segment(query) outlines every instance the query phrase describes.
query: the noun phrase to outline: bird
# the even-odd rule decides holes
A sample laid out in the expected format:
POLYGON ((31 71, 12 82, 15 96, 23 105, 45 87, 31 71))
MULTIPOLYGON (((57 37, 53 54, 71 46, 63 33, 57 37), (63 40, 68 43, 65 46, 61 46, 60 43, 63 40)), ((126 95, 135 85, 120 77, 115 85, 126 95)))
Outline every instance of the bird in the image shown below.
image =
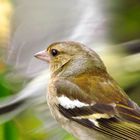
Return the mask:
POLYGON ((47 102, 50 109, 52 115, 61 126, 70 133, 78 139, 81 140, 139 140, 140 138, 140 108, 135 102, 130 99, 123 89, 121 89, 118 83, 111 77, 99 55, 94 51, 83 44, 79 42, 69 41, 61 41, 50 44, 45 50, 39 52, 34 55, 35 57, 44 61, 49 64, 50 68, 50 78, 48 87, 47 102))

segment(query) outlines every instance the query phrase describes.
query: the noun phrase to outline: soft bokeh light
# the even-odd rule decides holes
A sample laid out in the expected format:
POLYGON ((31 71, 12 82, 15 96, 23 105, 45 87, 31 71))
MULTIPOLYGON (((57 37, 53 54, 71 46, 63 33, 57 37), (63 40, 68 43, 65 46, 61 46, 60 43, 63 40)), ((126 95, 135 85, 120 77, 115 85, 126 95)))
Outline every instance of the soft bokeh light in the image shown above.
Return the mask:
POLYGON ((7 45, 10 33, 10 18, 12 14, 12 7, 11 3, 7 0, 0 0, 0 46, 3 47, 7 47, 7 45))

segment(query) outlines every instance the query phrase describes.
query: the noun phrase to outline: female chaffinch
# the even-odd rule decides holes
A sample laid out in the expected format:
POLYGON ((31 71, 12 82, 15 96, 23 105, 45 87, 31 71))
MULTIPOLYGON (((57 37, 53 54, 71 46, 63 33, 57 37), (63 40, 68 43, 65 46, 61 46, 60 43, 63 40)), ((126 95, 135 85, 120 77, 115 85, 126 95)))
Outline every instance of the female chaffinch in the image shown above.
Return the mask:
POLYGON ((88 48, 84 45, 80 43, 76 42, 68 41, 58 42, 52 44, 45 50, 36 54, 34 56, 49 63, 50 65, 51 76, 50 80, 49 89, 47 96, 48 104, 51 112, 54 117, 61 125, 64 128, 71 133, 77 138, 81 140, 140 140, 140 109, 137 104, 132 101, 113 79, 108 73, 105 66, 99 56, 92 50, 88 48))

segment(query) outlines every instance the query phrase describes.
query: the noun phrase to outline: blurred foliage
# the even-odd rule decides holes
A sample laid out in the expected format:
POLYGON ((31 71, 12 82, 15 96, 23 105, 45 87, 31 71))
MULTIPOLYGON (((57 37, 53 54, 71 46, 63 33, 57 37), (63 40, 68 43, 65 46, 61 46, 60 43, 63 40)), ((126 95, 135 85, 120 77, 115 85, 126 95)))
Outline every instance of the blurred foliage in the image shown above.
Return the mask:
MULTIPOLYGON (((4 123, 6 124, 0 125, 0 140, 19 140, 18 130, 14 121, 13 120, 11 121, 4 123)), ((5 80, 6 70, 6 66, 4 66, 4 64, 0 61, 1 68, 0 71, 0 98, 10 95, 12 92, 13 94, 13 90, 11 90, 15 88, 11 88, 11 86, 9 82, 7 82, 6 78, 5 80)))
POLYGON ((14 122, 12 121, 10 121, 2 125, 0 125, 0 140, 20 140, 19 137, 17 128, 14 122))
POLYGON ((131 40, 140 38, 140 5, 140 1, 138 0, 119 0, 115 1, 115 0, 112 2, 112 6, 110 10, 110 14, 112 18, 112 22, 110 23, 111 29, 111 40, 112 40, 118 43, 119 42, 125 42, 131 40))

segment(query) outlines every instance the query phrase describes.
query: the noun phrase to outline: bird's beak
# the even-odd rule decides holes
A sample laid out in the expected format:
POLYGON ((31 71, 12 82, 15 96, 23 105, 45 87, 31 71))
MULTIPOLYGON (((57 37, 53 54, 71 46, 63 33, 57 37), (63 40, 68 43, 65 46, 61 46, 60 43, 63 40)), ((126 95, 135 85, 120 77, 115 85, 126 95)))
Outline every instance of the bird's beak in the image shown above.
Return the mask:
POLYGON ((47 54, 46 50, 42 50, 44 51, 41 51, 35 54, 34 56, 39 59, 45 61, 49 63, 50 61, 50 56, 47 54))

